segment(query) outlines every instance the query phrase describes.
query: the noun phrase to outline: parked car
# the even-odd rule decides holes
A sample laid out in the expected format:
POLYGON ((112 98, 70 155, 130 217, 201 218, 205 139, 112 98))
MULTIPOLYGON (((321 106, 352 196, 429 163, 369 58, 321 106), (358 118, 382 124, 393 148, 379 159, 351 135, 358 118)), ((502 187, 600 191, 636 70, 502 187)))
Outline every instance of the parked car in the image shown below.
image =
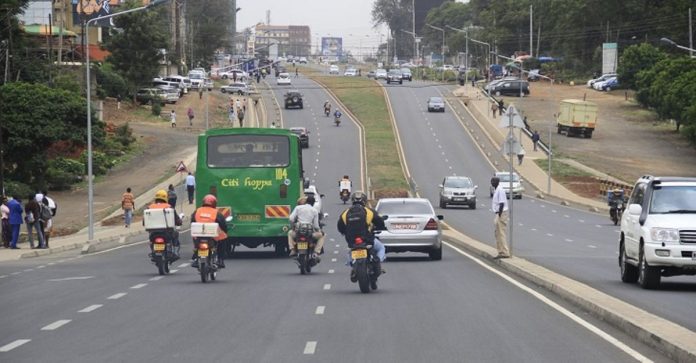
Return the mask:
MULTIPOLYGON (((512 184, 512 194, 515 199, 522 199, 522 194, 525 190, 522 184, 522 181, 520 177, 517 173, 513 173, 512 184)), ((510 173, 507 171, 502 171, 500 172, 496 172, 494 176, 500 179, 500 185, 506 193, 506 196, 509 200, 510 196, 510 173)), ((493 196, 495 189, 491 185, 490 190, 490 197, 494 197, 493 196)))
POLYGON ((240 82, 233 82, 233 83, 223 86, 220 89, 222 93, 229 93, 231 94, 236 93, 240 95, 248 95, 249 91, 248 85, 246 83, 240 82))
POLYGON ((375 78, 375 71, 371 70, 366 74, 367 78, 375 78))
POLYGON ((616 89, 619 85, 617 77, 613 77, 601 82, 595 82, 593 86, 596 90, 603 91, 611 91, 612 89, 616 89))
POLYGON ((202 70, 193 70, 188 73, 188 78, 190 79, 192 88, 197 89, 204 86, 203 84, 206 77, 206 72, 202 70))
POLYGON ((405 80, 412 81, 412 73, 410 69, 404 67, 400 69, 402 75, 402 79, 405 80))
POLYGON ((471 209, 476 209, 476 191, 478 187, 469 177, 463 176, 447 176, 439 186, 440 192, 439 207, 445 209, 449 205, 466 205, 471 209))
POLYGON ((644 289, 655 289, 659 287, 662 276, 693 275, 696 271, 696 178, 686 178, 643 176, 636 181, 628 203, 628 209, 622 214, 619 244, 619 260, 621 280, 626 283, 638 282, 644 289))
POLYGON ((376 207, 377 212, 384 218, 387 230, 380 233, 378 238, 384 243, 387 252, 401 252, 412 251, 428 253, 431 260, 442 260, 442 233, 439 221, 443 219, 443 215, 436 215, 434 210, 428 199, 422 198, 381 198, 376 207))
POLYGON ((277 85, 291 85, 291 79, 289 73, 280 73, 277 78, 276 81, 277 85))
POLYGON ((387 74, 388 74, 386 70, 380 68, 375 71, 375 79, 379 80, 380 79, 387 79, 387 74))
POLYGON ((349 68, 344 72, 344 76, 357 76, 357 70, 353 68, 349 68))
POLYGON ((174 87, 179 89, 179 96, 183 98, 185 88, 185 84, 183 82, 179 81, 171 81, 165 80, 162 78, 154 78, 152 82, 153 87, 162 86, 169 86, 174 87))
POLYGON ((339 73, 339 67, 336 65, 331 65, 329 68, 329 74, 334 74, 338 75, 339 73))
POLYGON ((496 85, 502 82, 509 81, 516 81, 520 79, 516 77, 504 77, 506 78, 496 79, 488 83, 484 88, 486 91, 490 93, 490 90, 496 85))
POLYGON ((234 75, 236 74, 236 80, 239 81, 246 81, 248 78, 248 74, 245 72, 241 70, 237 69, 231 69, 233 70, 223 71, 225 72, 220 72, 219 75, 223 80, 230 79, 235 79, 234 75))
POLYGON ((428 112, 432 112, 436 111, 441 112, 445 112, 445 104, 444 100, 440 97, 430 97, 427 102, 427 108, 428 112))
POLYGON ((308 62, 307 58, 305 57, 300 57, 298 62, 301 64, 307 64, 308 62))
POLYGON ((284 96, 284 107, 285 109, 289 109, 291 107, 296 107, 302 109, 303 109, 303 95, 297 90, 289 90, 284 96))
POLYGON ((207 91, 212 91, 214 87, 214 83, 212 79, 208 78, 205 78, 203 82, 203 88, 209 90, 207 91))
POLYGON ((143 88, 136 91, 135 101, 141 104, 146 104, 150 105, 156 102, 164 102, 166 98, 166 91, 162 89, 158 88, 143 88))
POLYGON ((608 73, 610 74, 605 74, 599 77, 594 79, 588 80, 587 85, 587 87, 592 88, 593 88, 594 83, 598 82, 602 82, 607 80, 610 78, 615 77, 618 75, 614 73, 608 73))
POLYGON ((275 71, 275 77, 279 77, 281 73, 288 73, 287 69, 284 66, 277 64, 274 65, 275 71))
POLYGON ((300 141, 300 146, 303 148, 308 148, 309 146, 309 131, 304 127, 291 127, 289 130, 298 136, 300 141))
POLYGON ((506 95, 513 95, 522 97, 524 95, 530 95, 529 84, 526 80, 512 80, 510 81, 505 81, 499 82, 490 87, 489 93, 497 96, 506 95))
POLYGON ((401 71, 398 69, 393 69, 389 71, 387 75, 386 82, 387 84, 396 83, 402 84, 403 82, 401 71))
POLYGON ((163 101, 167 103, 174 104, 180 99, 180 90, 176 87, 163 85, 159 85, 154 88, 156 88, 161 89, 165 91, 165 93, 163 101))

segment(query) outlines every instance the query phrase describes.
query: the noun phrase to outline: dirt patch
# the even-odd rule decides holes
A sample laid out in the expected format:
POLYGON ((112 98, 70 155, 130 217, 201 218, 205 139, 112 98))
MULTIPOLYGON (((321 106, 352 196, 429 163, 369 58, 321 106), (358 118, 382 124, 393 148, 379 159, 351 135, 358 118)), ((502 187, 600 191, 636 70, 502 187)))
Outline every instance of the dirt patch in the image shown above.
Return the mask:
POLYGON ((600 194, 600 189, 598 180, 596 177, 588 176, 566 176, 564 177, 552 178, 576 194, 580 196, 588 198, 593 199, 597 198, 600 194))
POLYGON ((378 189, 374 190, 374 198, 377 200, 383 198, 404 198, 408 197, 408 192, 407 190, 399 189, 378 189))
POLYGON ((659 121, 654 113, 639 106, 633 99, 630 91, 618 90, 610 92, 598 92, 583 85, 569 86, 538 82, 531 84, 531 96, 520 99, 516 97, 505 97, 505 104, 514 103, 527 117, 531 128, 539 131, 544 142, 548 142, 550 128, 553 149, 557 155, 572 158, 588 166, 606 173, 631 184, 639 177, 646 174, 659 175, 696 176, 696 169, 688 165, 696 165, 696 149, 677 133, 671 122, 659 121), (559 101, 567 98, 584 99, 597 103, 599 109, 598 126, 591 139, 568 137, 556 134, 555 114, 559 111, 559 101))

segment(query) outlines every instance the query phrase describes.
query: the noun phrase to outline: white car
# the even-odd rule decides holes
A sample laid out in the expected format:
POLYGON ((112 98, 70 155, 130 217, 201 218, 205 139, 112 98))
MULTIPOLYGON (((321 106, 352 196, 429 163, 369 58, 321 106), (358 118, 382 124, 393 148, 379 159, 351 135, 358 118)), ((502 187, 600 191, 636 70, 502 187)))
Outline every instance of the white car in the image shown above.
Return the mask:
POLYGON ((595 83, 605 81, 613 77, 615 77, 618 75, 614 73, 608 73, 610 74, 605 74, 599 77, 594 79, 588 80, 587 85, 588 88, 593 88, 595 83))
POLYGON ((277 81, 277 85, 291 85, 291 79, 289 73, 280 73, 277 78, 276 83, 277 81))
POLYGON ((375 72, 375 79, 385 79, 386 81, 387 75, 387 71, 384 69, 377 69, 375 72))
POLYGON ((246 81, 248 78, 248 74, 242 70, 236 69, 226 71, 220 72, 217 74, 223 79, 235 79, 234 75, 236 74, 236 80, 239 81, 246 81))
POLYGON ((619 260, 621 280, 626 283, 638 282, 644 289, 654 289, 659 287, 662 276, 692 275, 696 274, 696 178, 642 176, 636 183, 630 197, 627 210, 622 214, 619 244, 619 260))
POLYGON ((386 230, 379 233, 377 237, 385 246, 386 252, 402 252, 411 251, 428 253, 431 260, 442 260, 442 233, 440 222, 444 217, 436 214, 429 200, 424 198, 381 198, 374 209, 385 219, 386 230))
POLYGON ((248 85, 242 82, 236 82, 228 85, 222 86, 220 89, 222 93, 229 93, 231 94, 236 93, 240 95, 247 95, 249 94, 249 90, 248 85))
MULTIPOLYGON (((513 173, 512 186, 512 197, 516 199, 522 199, 522 194, 525 190, 522 184, 522 181, 520 177, 517 173, 513 173)), ((500 185, 506 193, 506 197, 509 199, 511 197, 510 188, 510 173, 507 171, 500 172, 496 172, 494 176, 500 179, 500 185)), ((490 190, 490 197, 494 197, 493 196, 495 190, 491 185, 490 190)))
POLYGON ((350 69, 346 69, 345 73, 344 71, 344 76, 357 76, 357 70, 352 68, 348 68, 350 69))
POLYGON ((331 65, 329 68, 329 74, 334 74, 338 75, 339 73, 339 67, 336 65, 331 65))

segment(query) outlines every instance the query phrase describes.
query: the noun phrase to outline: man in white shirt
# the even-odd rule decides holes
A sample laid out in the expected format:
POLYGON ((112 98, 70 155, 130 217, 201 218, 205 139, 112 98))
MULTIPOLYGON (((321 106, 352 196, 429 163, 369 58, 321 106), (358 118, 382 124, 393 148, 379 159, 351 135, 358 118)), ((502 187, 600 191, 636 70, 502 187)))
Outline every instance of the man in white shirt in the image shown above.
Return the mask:
POLYGON ((496 247, 499 254, 494 259, 508 258, 511 256, 508 248, 506 235, 508 222, 508 207, 506 193, 502 186, 501 187, 499 178, 493 177, 491 180, 491 184, 495 189, 492 199, 492 210, 495 214, 494 224, 495 228, 496 247))
POLYGON ((195 187, 195 177, 191 174, 193 173, 189 172, 186 178, 186 185, 188 196, 189 204, 193 204, 194 195, 195 187))
POLYGON ((314 232, 312 236, 316 242, 313 257, 318 260, 318 256, 321 252, 324 241, 324 236, 319 223, 319 215, 317 211, 313 206, 315 201, 313 195, 300 200, 291 214, 289 218, 290 223, 293 228, 288 233, 288 244, 290 251, 290 256, 295 256, 297 253, 295 240, 296 236, 295 230, 295 226, 302 224, 310 224, 314 227, 314 232))

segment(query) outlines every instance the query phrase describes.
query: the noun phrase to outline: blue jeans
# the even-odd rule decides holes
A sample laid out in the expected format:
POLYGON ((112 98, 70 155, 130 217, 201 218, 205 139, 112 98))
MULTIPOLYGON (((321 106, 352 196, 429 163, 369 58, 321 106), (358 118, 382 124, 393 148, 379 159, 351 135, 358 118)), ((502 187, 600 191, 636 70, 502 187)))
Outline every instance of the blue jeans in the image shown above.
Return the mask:
MULTIPOLYGON (((381 262, 385 261, 386 257, 386 250, 384 245, 379 239, 375 237, 374 239, 373 246, 373 251, 374 251, 381 262)), ((348 251, 346 265, 349 266, 351 265, 352 259, 350 255, 350 251, 348 251)))
POLYGON ((130 226, 132 221, 133 210, 131 209, 126 209, 124 210, 125 224, 126 226, 130 226))
POLYGON ((33 233, 33 231, 35 228, 38 241, 38 247, 43 247, 44 245, 44 239, 43 232, 41 228, 40 222, 36 221, 37 222, 27 223, 28 240, 31 248, 34 248, 33 233))

